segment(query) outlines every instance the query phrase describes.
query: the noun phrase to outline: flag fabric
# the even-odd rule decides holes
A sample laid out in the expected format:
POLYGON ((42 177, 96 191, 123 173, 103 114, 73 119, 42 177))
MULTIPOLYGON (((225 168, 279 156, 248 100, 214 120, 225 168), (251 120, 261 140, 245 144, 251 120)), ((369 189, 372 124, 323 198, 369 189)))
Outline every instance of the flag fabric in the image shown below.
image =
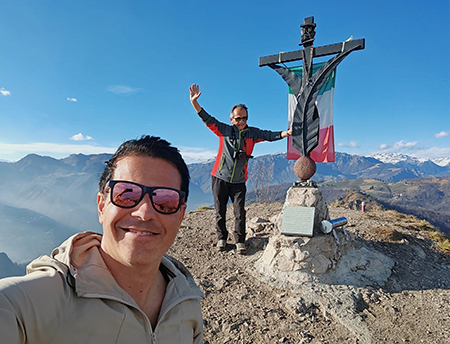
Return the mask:
MULTIPOLYGON (((320 119, 319 132, 319 142, 317 147, 310 153, 310 157, 316 162, 335 162, 334 132, 333 121, 333 102, 335 82, 336 72, 336 68, 327 79, 324 85, 319 92, 316 101, 316 105, 318 109, 320 119)), ((289 127, 293 120, 293 116, 297 105, 297 99, 289 87, 288 106, 288 119, 289 127)), ((292 140, 293 142, 292 136, 289 136, 287 141, 287 159, 294 160, 298 159, 300 157, 300 153, 293 145, 292 140)), ((288 68, 301 78, 303 66, 288 68)), ((314 73, 325 63, 313 64, 313 73, 314 73)))

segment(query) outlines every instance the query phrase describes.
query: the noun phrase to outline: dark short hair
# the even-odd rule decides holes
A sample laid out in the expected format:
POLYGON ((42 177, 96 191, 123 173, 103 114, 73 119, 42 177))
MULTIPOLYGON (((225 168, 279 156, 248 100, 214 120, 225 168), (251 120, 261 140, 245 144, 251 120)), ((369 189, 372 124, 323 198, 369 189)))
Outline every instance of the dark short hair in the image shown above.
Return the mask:
POLYGON ((178 171, 181 177, 181 190, 185 192, 185 197, 184 202, 186 202, 189 194, 189 183, 190 177, 188 168, 179 151, 176 147, 172 146, 169 142, 161 138, 147 135, 143 135, 138 139, 133 139, 122 143, 110 159, 105 163, 106 165, 99 181, 99 191, 104 192, 107 184, 111 179, 117 166, 117 162, 122 158, 129 156, 139 156, 157 158, 162 159, 172 164, 178 171))
POLYGON ((230 117, 233 118, 234 116, 234 114, 233 113, 236 108, 241 108, 246 110, 247 115, 248 117, 248 107, 244 104, 237 104, 233 106, 230 113, 230 117))

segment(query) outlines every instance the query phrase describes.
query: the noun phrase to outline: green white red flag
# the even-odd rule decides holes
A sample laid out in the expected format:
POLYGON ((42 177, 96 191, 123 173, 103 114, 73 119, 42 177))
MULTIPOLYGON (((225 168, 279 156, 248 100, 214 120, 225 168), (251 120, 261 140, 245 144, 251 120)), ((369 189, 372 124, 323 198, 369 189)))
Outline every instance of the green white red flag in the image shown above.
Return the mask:
MULTIPOLYGON (((320 119, 319 132, 319 142, 317 147, 310 153, 310 157, 316 162, 335 162, 334 132, 333 121, 333 101, 336 73, 335 69, 330 75, 321 89, 317 97, 316 104, 319 114, 320 119)), ((293 116, 297 103, 297 99, 289 87, 288 104, 288 119, 289 127, 293 120, 293 116)), ((294 160, 298 159, 300 157, 300 153, 292 144, 292 136, 288 137, 287 152, 287 159, 294 160)), ((302 66, 289 68, 292 71, 301 78, 302 76, 302 66)), ((313 64, 313 73, 314 73, 325 63, 313 64)))

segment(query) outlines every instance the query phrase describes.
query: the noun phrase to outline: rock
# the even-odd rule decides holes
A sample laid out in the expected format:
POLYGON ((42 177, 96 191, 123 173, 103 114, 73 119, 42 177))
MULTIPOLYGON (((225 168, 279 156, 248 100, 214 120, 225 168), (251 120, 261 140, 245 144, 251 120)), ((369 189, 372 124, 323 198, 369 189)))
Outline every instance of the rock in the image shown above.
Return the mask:
POLYGON ((411 247, 417 256, 418 257, 421 259, 426 259, 426 254, 419 246, 415 245, 411 245, 411 247))
POLYGON ((351 285, 359 287, 373 286, 378 287, 383 286, 391 274, 395 262, 390 258, 377 251, 371 250, 363 246, 362 248, 348 252, 348 254, 341 259, 336 268, 336 269, 325 276, 321 276, 321 281, 325 283, 351 285))
POLYGON ((250 237, 264 234, 269 231, 273 229, 274 224, 268 220, 262 218, 256 217, 254 218, 249 219, 251 220, 247 220, 246 227, 247 236, 250 237))
POLYGON ((310 238, 304 237, 290 237, 279 234, 270 237, 269 242, 259 262, 261 264, 269 267, 269 270, 276 270, 288 272, 292 271, 307 270, 314 274, 321 274, 327 272, 335 266, 338 260, 348 252, 352 248, 351 241, 344 241, 345 245, 337 245, 335 238, 331 235, 322 235, 310 238))

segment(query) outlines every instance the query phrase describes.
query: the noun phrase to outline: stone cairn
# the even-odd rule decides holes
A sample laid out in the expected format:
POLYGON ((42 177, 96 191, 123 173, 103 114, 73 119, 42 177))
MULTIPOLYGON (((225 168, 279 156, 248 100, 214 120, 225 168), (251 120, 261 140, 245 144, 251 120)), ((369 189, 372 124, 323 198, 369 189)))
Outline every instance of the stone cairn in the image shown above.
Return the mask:
POLYGON ((257 269, 260 273, 273 276, 278 272, 300 272, 304 273, 303 279, 309 280, 312 274, 323 274, 334 269, 339 261, 347 252, 353 248, 351 235, 345 231, 335 231, 336 236, 332 234, 324 234, 321 230, 321 221, 330 219, 327 205, 320 191, 314 182, 310 179, 315 172, 315 162, 306 156, 303 160, 299 159, 294 167, 294 172, 300 179, 287 192, 283 209, 275 220, 275 225, 271 236, 262 256, 256 264, 257 269), (281 233, 284 210, 288 207, 315 207, 313 237, 297 236, 289 236, 281 233))
POLYGON ((281 287, 297 285, 309 285, 313 283, 344 284, 364 287, 368 285, 375 286, 382 286, 389 277, 394 263, 390 258, 378 252, 356 244, 353 234, 338 227, 335 231, 335 235, 331 233, 326 234, 321 231, 321 222, 329 219, 328 208, 320 190, 309 181, 297 182, 287 191, 286 198, 282 211, 268 221, 256 218, 248 221, 248 235, 256 235, 260 232, 272 233, 261 257, 256 261, 254 266, 256 271, 262 279, 281 287), (295 206, 302 207, 315 207, 315 213, 313 233, 313 237, 297 236, 289 236, 281 233, 284 209, 295 206))
POLYGON ((322 274, 327 272, 334 268, 341 257, 345 255, 352 247, 352 240, 350 234, 345 235, 343 231, 336 231, 339 240, 339 244, 332 234, 323 234, 320 228, 322 220, 329 220, 328 208, 320 190, 315 187, 303 187, 293 186, 288 190, 283 209, 275 220, 275 224, 273 232, 265 249, 263 254, 258 263, 259 267, 263 272, 270 273, 276 270, 287 272, 300 271, 315 274, 322 274), (285 207, 315 207, 315 212, 313 237, 293 236, 288 236, 281 233, 281 226, 285 207))

